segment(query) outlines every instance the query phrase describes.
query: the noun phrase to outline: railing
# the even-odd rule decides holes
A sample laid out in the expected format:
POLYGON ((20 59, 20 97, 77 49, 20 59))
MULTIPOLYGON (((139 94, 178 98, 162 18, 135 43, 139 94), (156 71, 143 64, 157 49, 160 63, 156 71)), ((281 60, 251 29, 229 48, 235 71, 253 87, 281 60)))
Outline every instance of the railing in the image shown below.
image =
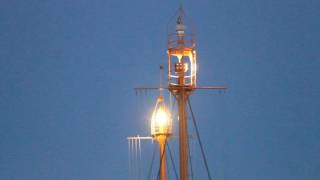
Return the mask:
MULTIPOLYGON (((168 49, 171 48, 175 48, 179 46, 179 35, 178 37, 177 33, 170 33, 172 34, 168 34, 168 42, 167 40, 168 49)), ((195 48, 195 36, 192 32, 192 34, 184 34, 183 38, 184 42, 184 47, 189 48, 195 48)))

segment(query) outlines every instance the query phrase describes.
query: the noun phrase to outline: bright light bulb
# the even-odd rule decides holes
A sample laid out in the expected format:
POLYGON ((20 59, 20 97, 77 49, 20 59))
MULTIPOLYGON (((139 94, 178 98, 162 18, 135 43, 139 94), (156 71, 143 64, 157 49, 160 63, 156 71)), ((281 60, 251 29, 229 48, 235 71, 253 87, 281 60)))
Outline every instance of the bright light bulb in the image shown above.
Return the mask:
POLYGON ((157 112, 156 113, 155 121, 156 123, 159 127, 160 128, 167 128, 168 124, 168 120, 169 118, 167 113, 163 108, 159 108, 157 112))
POLYGON ((164 104, 163 99, 158 99, 156 107, 152 115, 151 122, 151 135, 154 136, 166 134, 168 135, 172 133, 172 121, 170 113, 164 104))

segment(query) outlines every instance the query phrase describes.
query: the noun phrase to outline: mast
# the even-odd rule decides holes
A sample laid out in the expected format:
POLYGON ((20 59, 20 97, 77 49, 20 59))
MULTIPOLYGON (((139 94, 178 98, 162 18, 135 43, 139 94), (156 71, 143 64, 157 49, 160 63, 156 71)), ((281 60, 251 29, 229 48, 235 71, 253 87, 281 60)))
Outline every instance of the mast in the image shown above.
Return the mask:
MULTIPOLYGON (((194 32, 192 28, 192 24, 187 20, 181 3, 177 14, 175 18, 174 28, 171 32, 168 26, 167 50, 168 58, 168 71, 167 75, 168 79, 168 86, 162 89, 162 66, 160 66, 160 87, 138 87, 134 89, 137 91, 160 90, 160 94, 158 97, 156 105, 151 118, 151 135, 150 139, 154 139, 158 142, 160 151, 160 166, 158 175, 161 180, 166 180, 167 175, 166 158, 166 148, 168 139, 172 136, 172 118, 170 112, 166 107, 164 103, 163 90, 166 89, 175 97, 178 107, 178 125, 179 133, 178 137, 179 143, 179 168, 180 180, 188 180, 189 172, 188 126, 186 109, 189 98, 195 90, 225 90, 228 88, 221 86, 205 86, 199 87, 196 85, 197 77, 197 64, 194 32)), ((211 178, 202 146, 200 140, 199 133, 196 134, 201 148, 209 179, 211 178)), ((193 112, 192 114, 193 119, 195 122, 193 112)))
POLYGON ((166 154, 165 150, 166 146, 166 140, 167 142, 166 138, 168 138, 164 135, 162 135, 158 137, 157 140, 159 144, 160 148, 160 180, 164 180, 168 179, 166 177, 166 154))
POLYGON ((174 95, 177 100, 178 104, 179 135, 179 148, 180 180, 188 180, 188 130, 186 108, 187 99, 196 88, 196 55, 194 33, 186 34, 185 29, 185 15, 182 6, 180 6, 177 19, 176 20, 176 26, 174 34, 168 34, 168 82, 169 80, 168 88, 170 92, 174 95))

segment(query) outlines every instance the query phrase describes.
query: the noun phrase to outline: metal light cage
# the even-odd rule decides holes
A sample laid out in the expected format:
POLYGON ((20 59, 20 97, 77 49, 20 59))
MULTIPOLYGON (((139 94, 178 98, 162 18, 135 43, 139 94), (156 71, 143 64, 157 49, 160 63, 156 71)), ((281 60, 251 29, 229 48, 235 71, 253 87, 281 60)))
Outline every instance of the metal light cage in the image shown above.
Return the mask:
POLYGON ((184 76, 183 83, 185 86, 196 87, 197 63, 196 57, 195 40, 194 29, 191 20, 187 18, 182 8, 178 10, 178 11, 175 17, 175 25, 171 24, 169 29, 168 25, 168 39, 167 43, 168 49, 167 54, 168 52, 168 79, 170 85, 176 85, 181 84, 179 78, 180 77, 184 76))
POLYGON ((152 114, 151 121, 151 135, 152 137, 156 137, 160 135, 164 135, 169 136, 172 134, 172 119, 171 114, 167 107, 165 105, 163 96, 159 96, 157 99, 156 105, 152 114))

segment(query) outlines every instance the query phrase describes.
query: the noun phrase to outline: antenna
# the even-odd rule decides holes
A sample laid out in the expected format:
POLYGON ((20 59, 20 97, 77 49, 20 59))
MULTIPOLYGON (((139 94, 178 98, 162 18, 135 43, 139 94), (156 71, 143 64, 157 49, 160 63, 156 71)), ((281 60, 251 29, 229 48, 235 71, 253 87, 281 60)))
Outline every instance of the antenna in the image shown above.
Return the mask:
POLYGON ((179 2, 179 6, 182 10, 183 6, 183 0, 180 0, 179 2))
POLYGON ((162 83, 163 71, 163 67, 161 64, 159 68, 160 73, 159 76, 160 76, 159 79, 159 83, 160 83, 159 85, 160 89, 159 87, 160 95, 161 96, 163 96, 163 90, 162 83))

